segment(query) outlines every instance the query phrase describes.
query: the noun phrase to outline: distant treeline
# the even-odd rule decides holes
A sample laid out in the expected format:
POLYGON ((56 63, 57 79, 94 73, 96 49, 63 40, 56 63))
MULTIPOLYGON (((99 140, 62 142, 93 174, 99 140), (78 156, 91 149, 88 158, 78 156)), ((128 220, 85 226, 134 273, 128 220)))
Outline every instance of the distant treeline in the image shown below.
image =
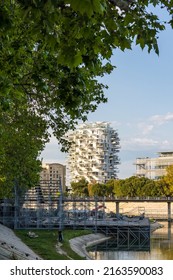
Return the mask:
POLYGON ((157 180, 153 180, 145 177, 140 177, 134 176, 124 179, 112 179, 105 183, 100 183, 92 182, 94 183, 89 183, 83 178, 77 182, 71 182, 71 193, 76 196, 103 196, 107 197, 111 196, 126 197, 126 196, 131 197, 136 197, 149 196, 151 197, 156 196, 160 197, 161 196, 173 196, 173 166, 168 166, 166 175, 161 178, 157 180))

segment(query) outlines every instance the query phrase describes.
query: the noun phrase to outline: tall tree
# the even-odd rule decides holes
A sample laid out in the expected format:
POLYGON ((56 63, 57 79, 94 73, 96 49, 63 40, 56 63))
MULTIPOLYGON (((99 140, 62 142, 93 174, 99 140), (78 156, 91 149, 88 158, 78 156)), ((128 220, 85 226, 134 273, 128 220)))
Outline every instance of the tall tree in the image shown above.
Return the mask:
POLYGON ((22 187, 25 190, 30 187, 34 186, 38 182, 39 178, 39 173, 41 170, 41 162, 38 158, 39 152, 43 149, 44 145, 47 140, 48 136, 45 132, 46 123, 42 120, 40 120, 40 117, 33 114, 27 112, 27 110, 23 108, 23 113, 19 112, 17 107, 13 109, 13 113, 8 112, 1 112, 0 127, 1 127, 0 148, 0 197, 8 197, 13 195, 14 191, 14 186, 22 187))
MULTIPOLYGON (((153 49, 157 53, 159 52, 157 43, 158 33, 165 28, 166 23, 162 22, 157 15, 149 11, 149 6, 158 7, 168 10, 168 23, 173 27, 172 13, 173 15, 172 1, 158 0, 59 0, 7 0, 0 2, 0 106, 0 113, 6 114, 10 113, 16 128, 20 130, 20 125, 15 119, 15 107, 18 106, 18 114, 24 116, 23 107, 27 113, 31 123, 35 124, 36 116, 38 125, 45 125, 41 136, 47 140, 47 129, 51 127, 55 136, 62 143, 64 149, 66 143, 63 137, 67 130, 73 129, 79 120, 86 121, 88 112, 95 111, 99 103, 108 101, 104 95, 104 90, 108 87, 97 80, 105 74, 110 74, 114 67, 110 60, 114 50, 118 48, 122 50, 131 49, 133 42, 140 45, 142 49, 146 46, 149 52, 153 49)), ((0 142, 0 151, 4 160, 8 159, 5 149, 4 142, 0 142)), ((8 134, 2 125, 1 132, 2 138, 7 138, 8 134)), ((25 128, 30 130, 27 135, 32 135, 32 128, 25 123, 25 128)), ((42 146, 35 145, 38 154, 42 146)), ((9 141, 13 145, 13 136, 9 141)), ((2 182, 5 177, 1 176, 2 182)))
MULTIPOLYGON (((148 10, 149 5, 158 6, 162 4, 169 14, 172 15, 172 8, 171 1, 155 0, 132 0, 128 1, 114 0, 26 0, 9 0, 5 1, 1 1, 0 10, 2 17, 0 28, 1 40, 0 48, 1 56, 1 82, 2 106, 10 106, 10 102, 16 102, 16 97, 27 96, 28 102, 33 103, 39 114, 45 114, 57 137, 61 140, 63 134, 69 127, 72 128, 76 120, 80 119, 85 120, 89 111, 94 111, 100 102, 105 102, 104 91, 105 86, 98 82, 96 78, 112 71, 114 67, 111 65, 110 60, 114 49, 119 48, 123 50, 131 48, 134 41, 143 48, 147 46, 150 52, 152 48, 158 53, 157 37, 159 31, 165 28, 163 22, 155 15, 148 10)), ((171 17, 169 23, 172 24, 171 17)))
MULTIPOLYGON (((149 53, 153 48, 158 54, 157 36, 159 31, 165 28, 164 24, 153 12, 149 12, 148 6, 152 5, 157 7, 161 5, 172 15, 172 1, 156 0, 132 0, 128 1, 120 0, 12 0, 1 1, 0 8, 1 21, 0 28, 1 39, 0 44, 0 99, 2 108, 9 108, 21 98, 25 97, 27 103, 31 104, 40 116, 44 117, 52 128, 59 141, 63 141, 62 137, 67 130, 74 127, 79 119, 86 120, 88 112, 96 110, 99 103, 107 101, 104 95, 105 85, 97 81, 97 77, 110 74, 114 67, 110 62, 114 49, 118 48, 122 50, 130 49, 134 41, 143 48, 147 45, 149 53)), ((169 22, 172 26, 172 17, 169 22)))

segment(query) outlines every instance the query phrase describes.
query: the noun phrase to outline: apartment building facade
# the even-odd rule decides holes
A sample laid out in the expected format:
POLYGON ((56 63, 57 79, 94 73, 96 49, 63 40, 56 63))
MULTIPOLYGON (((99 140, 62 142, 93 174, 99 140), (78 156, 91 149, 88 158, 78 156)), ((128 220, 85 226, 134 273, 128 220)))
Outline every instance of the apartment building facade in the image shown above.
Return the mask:
POLYGON ((84 178, 89 182, 105 182, 112 178, 116 178, 117 174, 117 165, 119 161, 117 154, 119 150, 119 140, 117 132, 111 127, 109 123, 105 122, 98 122, 94 123, 89 123, 80 125, 78 129, 68 134, 67 139, 72 143, 69 151, 68 164, 69 171, 70 175, 70 180, 74 182, 84 178))
POLYGON ((173 151, 168 151, 170 152, 158 152, 158 157, 156 158, 151 158, 147 157, 143 158, 137 158, 135 163, 136 167, 136 174, 137 176, 146 177, 150 179, 158 179, 164 175, 166 174, 166 168, 171 165, 173 165, 173 151))
POLYGON ((63 190, 65 190, 66 182, 66 166, 59 163, 45 163, 47 164, 43 164, 41 173, 40 174, 40 181, 44 182, 45 181, 54 182, 59 180, 57 179, 61 179, 61 182, 63 190))
POLYGON ((42 210, 44 207, 44 209, 57 208, 57 200, 60 190, 60 186, 59 179, 61 179, 61 183, 62 191, 65 192, 66 190, 66 166, 59 163, 47 163, 42 165, 42 170, 40 173, 40 182, 41 183, 36 186, 31 188, 26 192, 25 196, 25 200, 23 206, 25 208, 36 209, 41 206, 42 210))

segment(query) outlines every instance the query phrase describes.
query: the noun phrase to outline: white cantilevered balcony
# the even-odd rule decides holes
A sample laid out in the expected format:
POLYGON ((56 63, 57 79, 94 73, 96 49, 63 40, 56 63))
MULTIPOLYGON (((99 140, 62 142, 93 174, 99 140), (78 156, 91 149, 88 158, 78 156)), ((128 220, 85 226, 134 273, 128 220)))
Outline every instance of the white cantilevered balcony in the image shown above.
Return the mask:
POLYGON ((112 167, 117 164, 117 159, 118 159, 116 154, 118 150, 118 146, 119 140, 115 131, 111 128, 109 124, 105 122, 100 123, 84 124, 77 129, 71 133, 69 133, 68 138, 72 143, 69 153, 69 169, 72 181, 74 181, 76 177, 76 173, 80 173, 81 177, 90 178, 90 181, 94 180, 99 182, 103 182, 112 178, 116 176, 116 172, 112 167))

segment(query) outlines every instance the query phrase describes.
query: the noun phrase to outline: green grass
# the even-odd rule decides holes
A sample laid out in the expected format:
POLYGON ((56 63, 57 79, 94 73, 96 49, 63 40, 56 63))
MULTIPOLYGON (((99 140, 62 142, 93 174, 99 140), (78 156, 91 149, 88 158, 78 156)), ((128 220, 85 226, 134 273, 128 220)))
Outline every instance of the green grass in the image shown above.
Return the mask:
MULTIPOLYGON (((29 237, 28 234, 29 230, 15 230, 14 233, 27 245, 37 254, 42 258, 46 260, 64 260, 69 259, 67 256, 59 254, 56 250, 56 246, 58 238, 58 230, 52 229, 54 230, 40 230, 36 229, 38 230, 30 230, 39 236, 35 238, 33 238, 29 237)), ((71 259, 78 260, 84 259, 75 253, 71 248, 69 244, 69 240, 73 238, 87 234, 89 234, 92 232, 89 230, 64 230, 63 233, 63 244, 61 248, 62 248, 71 259)))

